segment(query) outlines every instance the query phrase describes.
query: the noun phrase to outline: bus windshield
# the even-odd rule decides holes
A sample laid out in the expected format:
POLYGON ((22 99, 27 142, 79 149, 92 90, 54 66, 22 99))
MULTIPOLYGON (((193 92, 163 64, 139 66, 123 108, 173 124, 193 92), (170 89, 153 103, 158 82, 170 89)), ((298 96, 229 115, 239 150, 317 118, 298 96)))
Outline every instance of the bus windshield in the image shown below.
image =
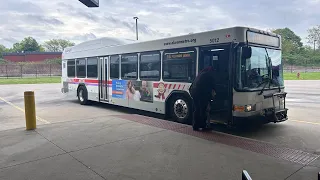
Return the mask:
MULTIPOLYGON (((281 50, 278 50, 261 47, 252 47, 252 55, 249 59, 242 58, 238 55, 237 66, 237 70, 236 85, 237 89, 244 90, 255 90, 268 89, 270 84, 270 88, 281 87, 284 85, 283 76, 282 61, 281 54, 281 50), (264 87, 266 78, 272 79, 272 83, 271 83, 264 87)), ((238 52, 240 55, 241 51, 241 47, 238 52)))

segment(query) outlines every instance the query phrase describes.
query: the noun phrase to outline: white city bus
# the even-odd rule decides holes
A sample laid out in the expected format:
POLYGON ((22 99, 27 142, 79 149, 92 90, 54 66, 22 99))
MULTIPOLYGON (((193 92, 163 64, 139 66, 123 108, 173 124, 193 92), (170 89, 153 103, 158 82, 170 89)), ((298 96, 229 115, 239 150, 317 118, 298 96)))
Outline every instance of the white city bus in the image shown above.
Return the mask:
POLYGON ((63 52, 62 71, 62 92, 78 98, 80 104, 84 105, 91 101, 95 101, 133 108, 167 115, 178 122, 187 123, 192 116, 193 108, 188 89, 198 72, 210 65, 214 67, 216 80, 217 96, 211 101, 211 121, 229 125, 233 125, 246 119, 254 118, 268 122, 279 122, 287 120, 287 109, 285 105, 285 98, 282 61, 281 54, 281 37, 275 34, 247 27, 234 27, 228 28, 144 42, 122 40, 118 39, 103 38, 90 41, 68 48, 63 52))

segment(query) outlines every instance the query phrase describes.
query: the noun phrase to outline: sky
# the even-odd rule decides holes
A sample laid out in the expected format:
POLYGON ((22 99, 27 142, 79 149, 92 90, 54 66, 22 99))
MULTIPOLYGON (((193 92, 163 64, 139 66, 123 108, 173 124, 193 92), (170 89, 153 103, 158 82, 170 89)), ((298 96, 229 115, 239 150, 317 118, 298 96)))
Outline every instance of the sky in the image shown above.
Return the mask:
POLYGON ((288 27, 301 37, 306 44, 307 29, 320 24, 320 0, 210 0, 198 0, 194 1, 190 0, 100 0, 100 7, 96 8, 88 8, 77 0, 0 0, 0 43, 8 47, 28 36, 34 37, 40 43, 52 39, 60 38, 69 40, 76 43, 103 37, 111 37, 131 39, 135 39, 135 23, 134 16, 138 16, 139 40, 148 40, 187 34, 235 26, 248 26, 265 30, 288 27))

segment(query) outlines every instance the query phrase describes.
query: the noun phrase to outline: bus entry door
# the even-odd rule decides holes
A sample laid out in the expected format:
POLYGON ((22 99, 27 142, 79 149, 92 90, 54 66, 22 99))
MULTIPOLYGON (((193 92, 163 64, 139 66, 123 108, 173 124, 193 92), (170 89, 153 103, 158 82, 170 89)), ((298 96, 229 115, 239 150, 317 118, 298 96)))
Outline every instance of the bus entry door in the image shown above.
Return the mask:
POLYGON ((100 101, 108 101, 108 82, 109 78, 108 73, 108 57, 101 57, 99 63, 99 89, 100 101))
POLYGON ((233 96, 229 92, 229 69, 228 65, 229 57, 229 46, 220 46, 218 47, 206 47, 200 49, 199 68, 199 73, 203 69, 209 66, 213 66, 214 70, 215 83, 216 89, 216 96, 212 99, 211 104, 210 117, 211 115, 211 122, 214 122, 226 124, 228 122, 229 114, 231 110, 229 106, 233 96))

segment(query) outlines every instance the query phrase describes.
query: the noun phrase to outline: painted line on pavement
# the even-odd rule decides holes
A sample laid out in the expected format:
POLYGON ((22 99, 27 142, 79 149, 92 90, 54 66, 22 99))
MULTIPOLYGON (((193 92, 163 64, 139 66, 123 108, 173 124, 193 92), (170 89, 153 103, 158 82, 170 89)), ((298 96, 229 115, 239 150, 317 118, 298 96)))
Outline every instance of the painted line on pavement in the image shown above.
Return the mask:
POLYGON ((320 125, 320 123, 314 122, 305 121, 295 120, 288 120, 290 121, 302 123, 308 124, 319 125, 320 125))
MULTIPOLYGON (((0 100, 1 100, 15 108, 23 112, 24 114, 25 112, 25 110, 17 106, 1 97, 0 96, 0 100)), ((47 124, 50 124, 50 122, 44 119, 37 116, 36 115, 36 119, 39 121, 43 122, 47 124)))

